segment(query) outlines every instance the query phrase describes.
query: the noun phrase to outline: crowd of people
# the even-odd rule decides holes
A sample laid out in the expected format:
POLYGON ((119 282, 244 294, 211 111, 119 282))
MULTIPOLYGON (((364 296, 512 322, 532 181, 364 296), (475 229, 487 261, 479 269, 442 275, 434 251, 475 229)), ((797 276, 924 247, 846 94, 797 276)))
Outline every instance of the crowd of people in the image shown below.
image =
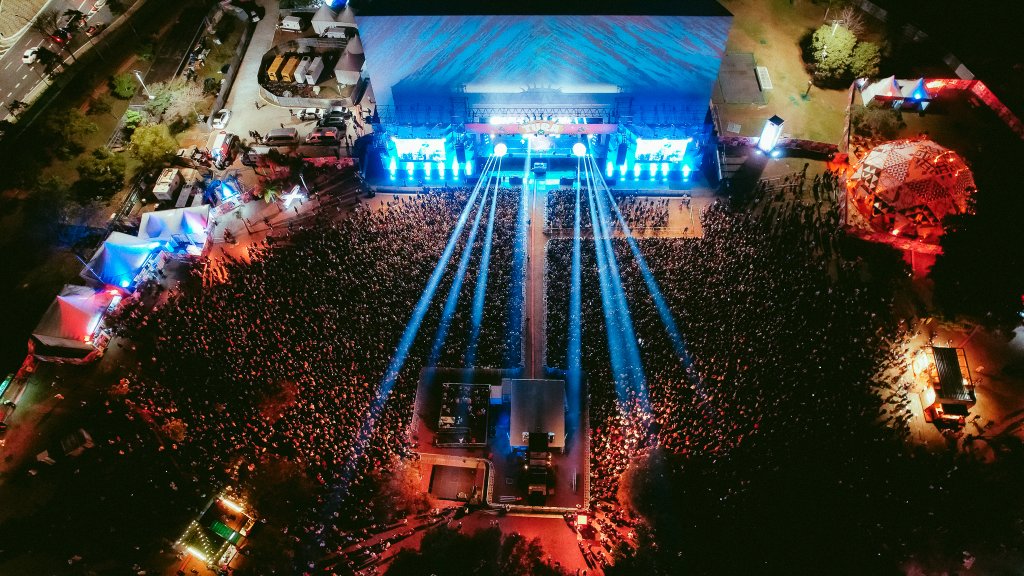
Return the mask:
POLYGON ((458 303, 438 365, 463 366, 478 268, 492 208, 494 216, 490 261, 476 365, 496 367, 519 363, 519 346, 507 344, 512 257, 519 193, 504 189, 477 195, 420 331, 391 390, 380 386, 397 345, 472 191, 466 188, 431 190, 414 196, 382 198, 378 208, 359 207, 341 222, 326 218, 283 241, 250 245, 244 258, 213 256, 217 274, 196 267, 192 275, 148 313, 142 306, 122 315, 117 332, 134 340, 143 359, 124 398, 131 409, 165 431, 176 427, 181 433, 174 446, 198 478, 218 483, 247 463, 258 466, 263 459, 278 456, 298 465, 317 485, 317 502, 309 502, 303 522, 292 534, 331 550, 343 528, 368 521, 381 471, 409 454, 408 431, 420 369, 426 364, 443 306, 476 215, 482 213, 458 303))
MULTIPOLYGON (((380 476, 411 452, 408 428, 421 369, 428 364, 448 290, 458 273, 464 278, 437 366, 465 367, 472 332, 473 302, 485 243, 493 243, 474 366, 506 368, 521 366, 521 346, 509 321, 522 300, 511 293, 520 196, 518 190, 481 191, 466 213, 466 221, 414 343, 390 390, 380 386, 410 317, 472 192, 467 188, 431 190, 417 196, 384 198, 376 208, 360 207, 341 222, 325 219, 283 242, 251 246, 243 260, 217 255, 218 273, 202 275, 199 270, 152 311, 126 314, 117 330, 137 342, 143 360, 125 398, 130 407, 162 428, 177 421, 185 432, 175 445, 197 476, 215 480, 273 455, 299 464, 319 489, 291 534, 328 551, 342 548, 344 529, 374 516, 380 476), (471 257, 460 267, 461 255, 475 224, 471 257)), ((591 493, 597 502, 618 505, 623 471, 639 457, 659 449, 687 462, 709 462, 722 468, 713 490, 721 505, 741 498, 751 476, 794 457, 812 439, 823 447, 856 436, 885 409, 902 414, 908 405, 905 391, 884 380, 897 372, 882 369, 901 361, 901 335, 883 322, 892 304, 864 283, 860 264, 839 254, 837 205, 827 202, 839 181, 833 174, 814 179, 814 202, 778 197, 766 190, 743 208, 719 202, 702 212, 702 238, 651 238, 636 241, 647 267, 640 266, 625 239, 611 239, 645 377, 641 387, 622 387, 623 375, 613 373, 602 306, 601 274, 614 283, 606 266, 598 267, 594 241, 582 238, 582 365, 590 407, 591 493), (650 269, 687 349, 679 355, 641 271, 650 269)), ((547 366, 566 368, 572 238, 550 239, 546 256, 547 366)), ((657 226, 667 220, 667 200, 621 199, 618 206, 632 227, 657 226)), ((571 228, 574 191, 549 193, 548 226, 571 228)), ((889 418, 891 430, 906 434, 906 417, 889 418)))
MULTIPOLYGON (((652 198, 637 196, 618 196, 617 202, 620 212, 632 230, 641 230, 667 227, 669 220, 669 199, 660 197, 652 198)), ((547 192, 546 217, 546 226, 550 229, 573 229, 574 223, 576 191, 570 187, 547 192)), ((591 225, 589 209, 586 200, 586 193, 584 189, 581 204, 581 227, 590 229, 591 225)), ((618 227, 618 222, 614 217, 609 224, 614 227, 618 227)))
MULTIPOLYGON (((623 391, 611 369, 594 244, 585 238, 582 247, 582 302, 583 368, 591 403, 592 493, 599 500, 616 501, 621 474, 634 457, 657 446, 683 458, 722 460, 741 445, 760 445, 764 454, 784 451, 788 433, 803 435, 826 414, 837 416, 821 434, 840 434, 846 420, 861 423, 880 408, 879 390, 855 384, 872 381, 877 367, 893 360, 891 343, 899 340, 881 328, 877 319, 888 303, 873 301, 859 282, 855 267, 835 253, 839 214, 836 205, 819 202, 803 205, 790 198, 790 205, 754 204, 752 209, 715 204, 702 214, 703 238, 638 240, 639 249, 654 276, 687 347, 685 357, 679 357, 626 241, 612 241, 641 354, 647 389, 623 391)), ((568 332, 569 270, 573 240, 556 238, 548 244, 547 304, 548 310, 547 358, 550 365, 565 368, 568 332)), ((816 187, 837 185, 834 174, 813 180, 816 187)), ((905 433, 906 419, 894 424, 905 433)))

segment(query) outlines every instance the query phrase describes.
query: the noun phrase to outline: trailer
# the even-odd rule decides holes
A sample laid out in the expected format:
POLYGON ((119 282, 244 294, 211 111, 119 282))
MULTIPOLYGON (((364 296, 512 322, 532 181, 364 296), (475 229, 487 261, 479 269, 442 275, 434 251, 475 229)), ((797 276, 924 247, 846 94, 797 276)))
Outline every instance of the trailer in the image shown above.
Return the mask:
POLYGON ((318 83, 323 73, 324 67, 323 57, 318 56, 311 61, 311 62, 305 73, 306 77, 306 83, 312 86, 318 83))
POLYGON ((302 57, 293 74, 294 81, 297 83, 302 84, 306 83, 306 72, 313 59, 311 56, 307 55, 302 57))
POLYGON ((280 73, 280 81, 288 83, 295 83, 294 73, 300 61, 300 58, 296 56, 289 56, 288 61, 284 64, 280 73))
POLYGON ((166 201, 170 200, 181 185, 182 181, 179 170, 175 168, 166 168, 161 173, 152 190, 154 196, 161 201, 166 201))
POLYGON ((286 55, 278 55, 271 63, 268 67, 266 72, 269 80, 275 82, 279 81, 279 73, 286 59, 286 55))

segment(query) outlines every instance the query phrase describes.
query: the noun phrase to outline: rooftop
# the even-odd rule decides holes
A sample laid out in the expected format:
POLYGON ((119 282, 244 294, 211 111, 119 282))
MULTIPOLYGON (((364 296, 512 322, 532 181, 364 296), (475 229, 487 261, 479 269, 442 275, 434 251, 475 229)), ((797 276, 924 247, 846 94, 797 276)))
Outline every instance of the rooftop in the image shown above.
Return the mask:
POLYGON ((427 2, 404 0, 365 0, 354 7, 358 16, 437 16, 470 15, 488 16, 495 15, 540 15, 645 16, 732 16, 729 12, 715 0, 647 0, 643 2, 596 2, 592 0, 498 0, 442 0, 434 2, 427 2))

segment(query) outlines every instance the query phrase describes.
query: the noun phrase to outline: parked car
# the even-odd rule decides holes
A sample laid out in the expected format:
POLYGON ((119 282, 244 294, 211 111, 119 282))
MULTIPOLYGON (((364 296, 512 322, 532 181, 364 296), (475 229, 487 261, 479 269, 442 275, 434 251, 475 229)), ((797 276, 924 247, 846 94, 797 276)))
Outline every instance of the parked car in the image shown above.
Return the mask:
POLYGON ((298 114, 299 119, 302 121, 307 121, 316 120, 320 118, 320 110, 317 108, 303 108, 298 114))
POLYGON ((24 64, 31 64, 35 63, 38 59, 40 50, 40 47, 36 47, 30 48, 24 52, 22 60, 24 64))
POLYGON ((98 25, 93 25, 89 26, 85 32, 87 36, 92 37, 99 33, 102 28, 98 25))
POLYGON ((215 129, 225 129, 231 117, 231 111, 225 108, 217 112, 213 117, 211 121, 211 127, 215 129))
POLYGON ((337 127, 329 126, 324 126, 316 129, 307 136, 307 143, 312 144, 337 144, 340 140, 340 132, 337 127))

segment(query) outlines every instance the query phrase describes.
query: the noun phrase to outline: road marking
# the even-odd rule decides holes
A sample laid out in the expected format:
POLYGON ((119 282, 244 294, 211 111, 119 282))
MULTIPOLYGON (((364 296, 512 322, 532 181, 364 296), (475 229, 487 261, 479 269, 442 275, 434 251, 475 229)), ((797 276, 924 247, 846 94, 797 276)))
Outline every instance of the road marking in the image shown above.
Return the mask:
POLYGON ((16 89, 20 87, 21 83, 22 82, 20 82, 16 84, 14 88, 16 89))
POLYGON ((27 72, 24 76, 23 74, 22 80, 25 80, 28 76, 27 72))

